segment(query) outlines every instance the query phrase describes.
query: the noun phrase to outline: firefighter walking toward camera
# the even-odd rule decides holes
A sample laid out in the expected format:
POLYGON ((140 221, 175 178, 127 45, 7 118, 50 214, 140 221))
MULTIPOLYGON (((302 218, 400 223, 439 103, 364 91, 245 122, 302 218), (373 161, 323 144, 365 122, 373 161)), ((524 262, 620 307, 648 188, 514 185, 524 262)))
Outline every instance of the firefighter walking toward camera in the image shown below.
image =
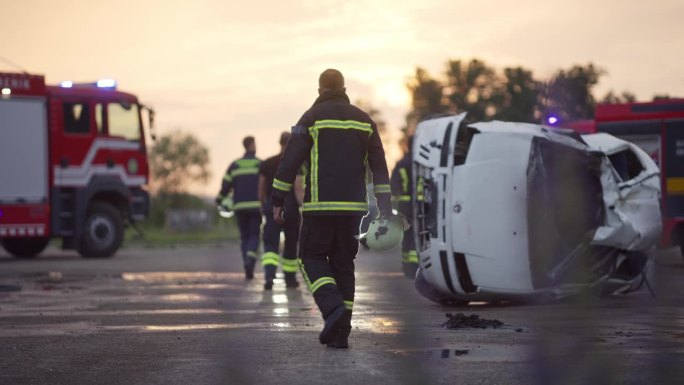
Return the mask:
MULTIPOLYGON (((408 141, 408 149, 406 153, 397 163, 392 173, 391 180, 391 185, 392 197, 396 205, 398 212, 406 218, 412 218, 413 212, 412 196, 414 196, 412 182, 412 154, 411 152, 413 137, 410 137, 408 141)), ((411 279, 415 278, 419 263, 417 251, 415 245, 415 240, 411 229, 407 229, 404 233, 401 250, 402 260, 402 268, 405 276, 411 279)), ((417 196, 417 200, 422 200, 422 196, 417 196)))
POLYGON ((245 153, 243 157, 232 162, 225 173, 220 191, 216 199, 217 204, 224 206, 229 206, 227 202, 229 193, 233 192, 231 209, 235 212, 241 240, 241 247, 246 279, 251 280, 254 276, 254 270, 257 259, 257 252, 260 240, 260 229, 262 217, 258 197, 258 177, 260 161, 255 155, 256 149, 255 141, 252 136, 248 136, 243 139, 243 145, 245 149, 245 153))
POLYGON ((342 74, 335 69, 328 69, 319 76, 319 97, 292 129, 292 135, 273 182, 272 200, 274 218, 282 223, 286 196, 292 188, 299 166, 307 161, 306 186, 302 209, 303 219, 300 232, 299 251, 300 268, 306 282, 325 321, 324 327, 319 336, 319 341, 332 347, 347 348, 350 331, 355 289, 354 261, 359 245, 357 238, 361 218, 369 210, 366 195, 366 166, 368 165, 373 177, 375 195, 381 215, 391 216, 391 204, 389 178, 384 151, 375 122, 364 112, 351 104, 347 95, 342 74))
POLYGON ((278 266, 281 264, 287 288, 295 288, 299 286, 296 276, 298 270, 297 253, 297 246, 301 217, 299 210, 299 202, 302 198, 301 177, 297 176, 293 189, 286 195, 284 204, 285 216, 285 224, 278 224, 272 216, 273 209, 270 198, 272 190, 273 181, 283 154, 290 139, 290 132, 282 132, 279 142, 281 149, 280 153, 263 161, 259 169, 259 196, 265 216, 265 223, 263 231, 263 238, 264 252, 261 257, 261 262, 264 269, 265 279, 264 290, 271 290, 278 266), (285 237, 282 259, 280 253, 280 238, 281 230, 285 237))

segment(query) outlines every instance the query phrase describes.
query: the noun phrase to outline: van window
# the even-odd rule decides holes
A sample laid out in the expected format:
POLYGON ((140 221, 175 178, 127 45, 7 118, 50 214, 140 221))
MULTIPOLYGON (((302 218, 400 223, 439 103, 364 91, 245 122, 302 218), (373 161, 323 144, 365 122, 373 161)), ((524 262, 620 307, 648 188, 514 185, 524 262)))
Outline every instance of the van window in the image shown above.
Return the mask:
POLYGON ((630 149, 625 149, 609 156, 608 157, 611 163, 623 182, 630 180, 638 176, 644 169, 643 165, 635 153, 630 149))
POLYGON ((97 134, 99 135, 103 135, 104 134, 103 113, 103 104, 98 102, 95 106, 95 118, 97 134))
POLYGON ((90 116, 88 104, 81 103, 63 102, 64 130, 66 133, 85 134, 90 133, 90 116))
POLYGON ((138 105, 129 103, 123 102, 121 103, 109 103, 107 107, 108 127, 108 131, 110 136, 122 137, 129 140, 140 140, 140 122, 138 110, 138 105))

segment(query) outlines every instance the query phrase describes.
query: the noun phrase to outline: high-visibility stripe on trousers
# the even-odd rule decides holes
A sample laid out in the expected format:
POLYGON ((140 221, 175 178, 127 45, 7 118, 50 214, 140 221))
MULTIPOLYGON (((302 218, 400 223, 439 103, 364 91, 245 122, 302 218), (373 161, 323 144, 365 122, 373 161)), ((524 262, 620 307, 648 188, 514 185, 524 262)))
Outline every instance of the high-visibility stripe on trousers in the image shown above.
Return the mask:
POLYGON ((355 288, 354 259, 358 251, 358 241, 354 236, 358 234, 361 216, 309 216, 303 218, 300 235, 299 252, 301 270, 305 280, 324 318, 337 307, 342 306, 349 308, 353 305, 355 288))

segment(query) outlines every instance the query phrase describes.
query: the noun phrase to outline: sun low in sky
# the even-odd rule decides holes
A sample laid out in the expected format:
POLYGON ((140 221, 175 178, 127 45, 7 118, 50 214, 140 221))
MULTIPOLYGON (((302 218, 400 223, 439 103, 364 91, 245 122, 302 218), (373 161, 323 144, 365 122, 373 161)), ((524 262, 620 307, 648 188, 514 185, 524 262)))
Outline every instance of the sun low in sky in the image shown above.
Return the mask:
MULTIPOLYGON (((364 101, 380 111, 388 126, 388 160, 391 168, 400 154, 395 147, 411 103, 405 85, 417 65, 427 69, 436 76, 442 73, 447 60, 479 58, 496 67, 520 65, 531 69, 541 78, 557 69, 592 62, 608 70, 599 87, 599 95, 610 89, 631 91, 641 99, 649 99, 655 94, 684 95, 684 22, 684 1, 664 0, 647 3, 634 0, 576 1, 432 0, 412 1, 390 0, 343 1, 331 0, 267 1, 153 1, 119 0, 77 1, 1 0, 3 32, 0 36, 0 55, 31 73, 44 74, 52 85, 63 80, 84 81, 107 77, 116 78, 123 91, 131 92, 156 109, 159 134, 177 130, 193 132, 210 150, 213 177, 207 186, 194 186, 197 192, 215 195, 228 162, 242 155, 241 140, 246 134, 256 136, 259 157, 266 158, 278 152, 278 133, 289 129, 316 98, 318 73, 327 68, 338 68, 346 75, 349 98, 364 101)), ((0 71, 17 71, 13 66, 0 61, 0 71)))

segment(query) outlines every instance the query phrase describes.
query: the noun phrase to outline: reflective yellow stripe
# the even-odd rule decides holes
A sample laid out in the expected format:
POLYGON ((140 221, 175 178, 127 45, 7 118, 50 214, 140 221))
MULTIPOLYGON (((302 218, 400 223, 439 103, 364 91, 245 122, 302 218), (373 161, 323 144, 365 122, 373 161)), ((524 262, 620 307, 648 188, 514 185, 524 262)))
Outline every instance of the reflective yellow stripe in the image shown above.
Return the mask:
POLYGON ((232 178, 230 174, 228 173, 227 172, 224 176, 223 180, 227 182, 231 182, 232 180, 232 178))
POLYGON ((398 198, 399 201, 402 202, 406 202, 411 201, 411 196, 409 195, 400 195, 398 198))
POLYGON ((313 127, 315 130, 322 129, 353 129, 363 131, 372 134, 373 131, 370 123, 363 122, 351 120, 320 120, 315 122, 313 127))
POLYGON ((231 171, 230 174, 231 177, 246 175, 254 175, 258 174, 259 170, 259 169, 255 167, 253 168, 238 168, 231 171))
POLYGON ((684 178, 680 177, 676 178, 667 178, 666 182, 667 186, 667 192, 670 194, 684 194, 684 178))
POLYGON ((299 266, 299 269, 302 274, 304 280, 306 284, 309 289, 311 288, 311 283, 306 272, 305 267, 303 261, 299 258, 298 257, 297 262, 299 266))
POLYGON ((239 202, 234 204, 232 208, 234 210, 249 209, 260 208, 261 206, 259 201, 246 201, 244 202, 239 202))
POLYGON ((374 192, 377 193, 390 193, 390 185, 388 184, 377 184, 379 185, 374 185, 374 192))
POLYGON ((361 211, 363 212, 368 211, 368 204, 365 202, 304 202, 302 211, 361 211))
POLYGON ((424 181, 423 177, 418 177, 416 188, 417 200, 419 201, 423 201, 424 199, 424 181))
POLYGON ((407 263, 417 263, 419 262, 418 255, 416 250, 410 250, 410 251, 402 253, 402 262, 407 263))
POLYGON ((277 267, 279 264, 280 258, 279 254, 278 254, 274 252, 266 252, 262 255, 261 260, 262 267, 263 266, 271 265, 277 267))
POLYGON ((254 258, 256 259, 257 257, 257 253, 254 251, 253 251, 250 250, 246 252, 246 255, 249 257, 254 258))
POLYGON ((313 295, 320 287, 321 287, 327 284, 331 284, 336 285, 336 282, 334 278, 330 277, 321 277, 313 283, 311 285, 310 290, 313 295))
POLYGON ((274 178, 272 186, 273 188, 287 192, 288 192, 292 189, 293 185, 294 184, 284 182, 274 178))
POLYGON ((313 125, 310 129, 310 133, 313 140, 313 144, 311 152, 311 175, 310 179, 311 183, 311 189, 310 193, 312 202, 318 202, 318 135, 318 131, 313 125))
POLYGON ((406 169, 402 167, 399 171, 400 176, 402 181, 402 192, 407 193, 409 193, 408 187, 409 181, 408 174, 406 169))
POLYGON ((296 259, 292 259, 282 258, 281 260, 282 268, 284 272, 293 273, 297 272, 298 268, 298 263, 296 259))
POLYGON ((254 167, 259 165, 261 160, 257 159, 239 159, 236 161, 237 165, 241 168, 248 167, 254 167))
POLYGON ((343 301, 346 309, 351 310, 353 310, 353 307, 354 301, 343 301))

